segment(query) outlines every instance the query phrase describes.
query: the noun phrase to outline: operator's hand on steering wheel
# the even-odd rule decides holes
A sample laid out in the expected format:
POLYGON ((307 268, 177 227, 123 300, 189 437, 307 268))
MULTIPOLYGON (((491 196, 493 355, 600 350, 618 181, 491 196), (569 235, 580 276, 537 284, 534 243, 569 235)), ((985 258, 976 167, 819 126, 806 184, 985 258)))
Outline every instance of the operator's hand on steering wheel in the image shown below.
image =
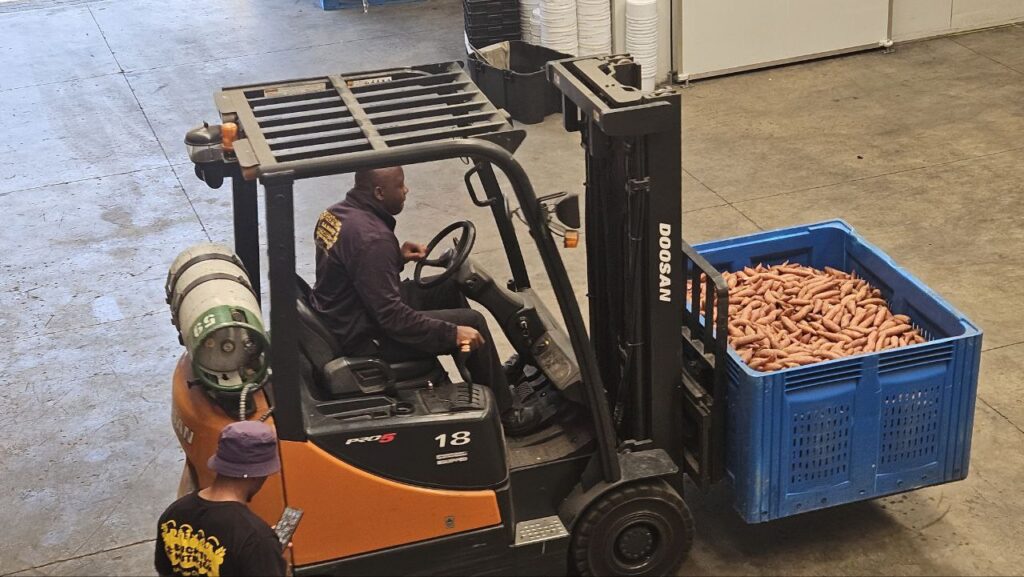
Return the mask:
POLYGON ((402 256, 405 262, 420 261, 427 255, 427 249, 426 245, 407 241, 402 244, 401 251, 402 256))
POLYGON ((467 347, 471 350, 475 350, 484 345, 486 341, 479 331, 469 326, 457 325, 456 344, 462 351, 467 347))
POLYGON ((417 258, 413 273, 413 279, 417 287, 427 289, 439 286, 454 276, 466 262, 475 243, 475 226, 469 221, 459 221, 449 225, 437 234, 417 258), (434 258, 430 257, 443 241, 456 231, 460 231, 461 235, 455 243, 454 247, 447 250, 442 254, 434 258), (425 267, 432 267, 445 269, 439 274, 428 277, 423 276, 425 267))

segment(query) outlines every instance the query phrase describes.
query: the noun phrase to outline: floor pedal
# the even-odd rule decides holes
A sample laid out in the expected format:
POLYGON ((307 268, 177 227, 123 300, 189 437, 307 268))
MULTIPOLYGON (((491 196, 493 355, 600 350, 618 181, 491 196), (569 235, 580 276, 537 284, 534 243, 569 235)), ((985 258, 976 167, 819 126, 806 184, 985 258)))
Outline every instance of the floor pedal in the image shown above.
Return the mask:
POLYGON ((557 515, 548 517, 536 519, 520 522, 516 524, 516 533, 515 546, 521 546, 538 543, 546 541, 568 537, 569 533, 557 515))

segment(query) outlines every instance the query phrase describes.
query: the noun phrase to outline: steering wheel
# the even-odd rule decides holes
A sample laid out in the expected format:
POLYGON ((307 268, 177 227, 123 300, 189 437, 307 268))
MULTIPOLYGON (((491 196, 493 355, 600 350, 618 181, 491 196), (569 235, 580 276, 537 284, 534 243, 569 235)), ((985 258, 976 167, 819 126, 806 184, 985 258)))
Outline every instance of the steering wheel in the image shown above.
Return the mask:
POLYGON ((469 221, 459 221, 449 225, 437 234, 429 243, 424 257, 416 263, 413 277, 416 285, 422 288, 430 288, 440 285, 455 273, 465 262, 474 246, 476 233, 474 224, 469 221), (458 229, 462 231, 461 237, 457 240, 453 249, 448 249, 441 255, 434 259, 429 258, 434 249, 449 235, 458 229), (426 266, 438 267, 446 270, 436 276, 424 279, 422 269, 426 266))

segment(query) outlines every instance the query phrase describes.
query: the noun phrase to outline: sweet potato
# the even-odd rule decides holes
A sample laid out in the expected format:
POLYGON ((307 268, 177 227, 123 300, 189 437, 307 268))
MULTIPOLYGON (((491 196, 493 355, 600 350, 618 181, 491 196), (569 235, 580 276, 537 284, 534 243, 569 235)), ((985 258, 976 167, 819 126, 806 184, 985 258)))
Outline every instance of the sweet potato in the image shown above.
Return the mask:
POLYGON ((748 335, 734 339, 731 343, 734 348, 738 348, 743 346, 765 340, 767 338, 761 334, 755 334, 753 335, 748 335))
POLYGON ((834 333, 841 333, 843 330, 841 326, 835 322, 831 320, 826 317, 821 320, 822 324, 830 331, 834 333))
POLYGON ((799 332, 800 330, 793 320, 786 316, 782 316, 781 321, 787 330, 791 333, 799 332))
POLYGON ((792 320, 797 321, 803 320, 812 310, 812 305, 807 305, 801 308, 799 312, 792 317, 792 320))
POLYGON ((879 307, 875 316, 872 323, 873 326, 878 327, 883 323, 886 317, 886 313, 887 311, 885 307, 879 306, 879 307))

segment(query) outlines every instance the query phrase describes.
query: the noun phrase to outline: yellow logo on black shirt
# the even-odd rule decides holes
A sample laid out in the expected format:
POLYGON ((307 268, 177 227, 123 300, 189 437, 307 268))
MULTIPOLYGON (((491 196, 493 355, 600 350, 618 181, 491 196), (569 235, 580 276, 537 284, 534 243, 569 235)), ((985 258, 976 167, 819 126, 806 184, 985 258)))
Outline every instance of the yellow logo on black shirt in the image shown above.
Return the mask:
POLYGON ((326 251, 333 247, 337 241, 341 228, 341 223, 339 219, 329 211, 323 211, 318 220, 315 231, 315 238, 316 242, 321 249, 326 251))
POLYGON ((176 574, 190 576, 219 577, 222 564, 226 553, 226 548, 220 545, 219 539, 214 536, 206 536, 203 530, 195 532, 189 524, 183 524, 179 528, 174 520, 170 520, 160 525, 161 539, 167 556, 176 574))

